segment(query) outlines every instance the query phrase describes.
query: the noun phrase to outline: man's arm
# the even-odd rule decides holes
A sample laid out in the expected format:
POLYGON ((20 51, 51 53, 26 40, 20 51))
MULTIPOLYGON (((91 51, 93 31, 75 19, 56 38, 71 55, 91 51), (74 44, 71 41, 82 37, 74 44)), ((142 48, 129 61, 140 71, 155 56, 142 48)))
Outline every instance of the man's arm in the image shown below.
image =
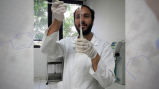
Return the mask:
POLYGON ((93 47, 94 45, 89 41, 85 39, 77 39, 77 42, 76 40, 75 46, 76 52, 83 53, 87 55, 91 59, 92 63, 92 67, 90 67, 90 71, 89 72, 99 83, 103 88, 105 88, 109 86, 113 83, 114 83, 115 79, 114 71, 115 65, 115 63, 112 50, 110 45, 108 43, 104 42, 101 43, 103 43, 102 48, 103 48, 100 57, 99 55, 95 48, 93 47))
POLYGON ((45 34, 43 38, 41 48, 41 52, 49 56, 56 57, 60 57, 64 55, 65 47, 64 49, 63 43, 64 45, 64 40, 58 41, 57 42, 58 32, 59 30, 61 25, 64 18, 64 13, 66 10, 66 5, 62 4, 65 2, 61 1, 57 1, 59 2, 54 2, 51 7, 51 9, 54 15, 54 19, 52 23, 49 27, 50 28, 46 29, 45 34))
POLYGON ((100 57, 98 53, 94 59, 92 59, 92 67, 91 67, 89 72, 99 83, 103 88, 105 88, 109 86, 113 83, 114 83, 115 79, 114 71, 115 65, 115 63, 112 50, 110 45, 107 43, 105 43, 103 47, 105 49, 103 49, 101 54, 100 57))
POLYGON ((65 5, 63 1, 57 1, 53 3, 51 7, 51 10, 54 16, 54 19, 51 25, 50 26, 49 30, 47 34, 47 36, 49 36, 53 33, 59 30, 61 25, 64 18, 64 13, 65 13, 67 8, 66 3, 65 5))
POLYGON ((57 42, 58 32, 60 27, 62 23, 62 21, 58 21, 55 17, 52 23, 49 28, 45 31, 45 35, 43 37, 41 47, 41 52, 49 56, 56 57, 61 57, 63 54, 63 48, 61 48, 63 43, 63 41, 59 42, 57 42))
POLYGON ((91 59, 92 63, 93 70, 96 72, 99 60, 100 60, 100 57, 98 53, 97 53, 96 57, 93 59, 91 59))
POLYGON ((57 31, 59 31, 60 27, 62 23, 62 21, 59 21, 55 18, 50 26, 49 30, 48 31, 47 36, 49 36, 53 33, 57 31))

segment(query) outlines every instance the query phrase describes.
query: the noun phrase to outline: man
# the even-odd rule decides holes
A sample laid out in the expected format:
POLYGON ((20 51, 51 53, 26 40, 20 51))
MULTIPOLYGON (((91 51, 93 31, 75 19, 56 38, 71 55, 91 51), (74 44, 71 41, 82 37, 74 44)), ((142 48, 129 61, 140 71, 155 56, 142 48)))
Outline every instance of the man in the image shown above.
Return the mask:
MULTIPOLYGON (((92 26, 94 23, 94 11, 87 6, 83 5, 81 8, 81 19, 83 35, 84 39, 80 39, 80 35, 77 37, 67 37, 59 41, 57 41, 58 31, 61 25, 64 18, 64 13, 66 10, 66 6, 63 1, 58 1, 53 4, 51 8, 55 18, 49 28, 45 31, 45 36, 44 34, 41 50, 42 52, 49 56, 56 57, 54 58, 63 56, 64 58, 64 64, 63 81, 60 82, 56 85, 58 85, 58 89, 103 89, 111 85, 115 81, 114 70, 115 64, 112 51, 110 45, 106 42, 96 37, 91 31, 92 26)), ((80 34, 80 13, 78 8, 74 13, 74 20, 75 26, 79 34, 80 34)))

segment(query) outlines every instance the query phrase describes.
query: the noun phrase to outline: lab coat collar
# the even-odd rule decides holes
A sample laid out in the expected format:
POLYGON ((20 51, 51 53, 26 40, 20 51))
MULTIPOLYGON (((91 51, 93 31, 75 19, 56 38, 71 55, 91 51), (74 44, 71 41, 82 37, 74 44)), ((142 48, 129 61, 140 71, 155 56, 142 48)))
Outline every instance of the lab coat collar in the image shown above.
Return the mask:
MULTIPOLYGON (((97 46, 99 42, 99 38, 95 37, 97 36, 92 32, 93 36, 91 40, 91 44, 92 43, 96 46, 97 46)), ((73 43, 75 43, 76 39, 77 41, 78 36, 74 36, 76 37, 72 37, 74 38, 70 41, 73 43)))

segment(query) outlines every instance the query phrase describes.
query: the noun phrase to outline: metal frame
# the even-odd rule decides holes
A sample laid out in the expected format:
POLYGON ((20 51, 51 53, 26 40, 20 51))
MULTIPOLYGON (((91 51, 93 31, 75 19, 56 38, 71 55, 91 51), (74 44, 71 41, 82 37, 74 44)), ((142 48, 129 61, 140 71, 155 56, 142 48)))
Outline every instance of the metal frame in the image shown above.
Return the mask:
POLYGON ((59 81, 63 80, 63 63, 64 65, 63 61, 63 57, 56 58, 60 60, 61 61, 48 62, 48 55, 47 58, 47 79, 45 80, 47 80, 46 84, 47 86, 49 82, 59 81), (62 72, 60 73, 56 73, 56 66, 57 64, 61 64, 62 66, 62 72), (54 66, 54 73, 48 73, 48 66, 51 65, 54 64, 55 68, 54 66))

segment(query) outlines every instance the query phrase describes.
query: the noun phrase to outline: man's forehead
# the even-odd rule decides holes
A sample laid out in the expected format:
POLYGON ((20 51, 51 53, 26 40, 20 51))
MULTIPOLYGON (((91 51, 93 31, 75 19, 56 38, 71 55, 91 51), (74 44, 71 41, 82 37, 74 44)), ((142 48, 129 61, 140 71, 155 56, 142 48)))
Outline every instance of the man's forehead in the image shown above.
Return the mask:
MULTIPOLYGON (((90 10, 86 7, 81 7, 81 13, 83 14, 87 14, 85 13, 90 14, 91 14, 90 10)), ((81 14, 79 12, 79 8, 78 8, 75 14, 81 14)))

